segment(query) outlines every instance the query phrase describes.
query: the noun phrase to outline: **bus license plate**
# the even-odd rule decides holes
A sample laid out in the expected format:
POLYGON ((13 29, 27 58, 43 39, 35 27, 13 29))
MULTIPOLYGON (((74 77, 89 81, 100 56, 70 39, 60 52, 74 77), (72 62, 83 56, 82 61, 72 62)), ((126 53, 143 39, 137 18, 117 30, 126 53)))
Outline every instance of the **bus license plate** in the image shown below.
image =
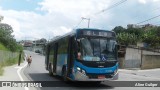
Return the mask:
POLYGON ((99 74, 98 79, 104 79, 105 77, 105 75, 100 75, 99 74))

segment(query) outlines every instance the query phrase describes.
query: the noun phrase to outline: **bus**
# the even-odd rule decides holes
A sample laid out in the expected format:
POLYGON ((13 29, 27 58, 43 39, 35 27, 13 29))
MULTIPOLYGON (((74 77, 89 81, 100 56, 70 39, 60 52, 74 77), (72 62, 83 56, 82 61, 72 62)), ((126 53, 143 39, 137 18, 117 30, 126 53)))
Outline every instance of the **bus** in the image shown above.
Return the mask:
POLYGON ((64 81, 92 81, 99 82, 109 80, 117 80, 118 78, 118 61, 116 37, 116 35, 114 32, 105 30, 86 28, 77 28, 79 29, 74 29, 73 31, 62 36, 59 36, 50 41, 46 46, 45 65, 46 70, 48 70, 50 75, 57 75, 62 77, 64 81))

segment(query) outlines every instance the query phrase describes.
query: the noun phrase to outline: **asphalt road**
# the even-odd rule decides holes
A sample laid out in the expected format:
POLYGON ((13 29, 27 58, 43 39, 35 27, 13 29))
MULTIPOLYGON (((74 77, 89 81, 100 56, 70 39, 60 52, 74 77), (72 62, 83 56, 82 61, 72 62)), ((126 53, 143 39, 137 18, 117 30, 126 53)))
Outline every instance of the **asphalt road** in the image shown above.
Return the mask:
MULTIPOLYGON (((96 85, 92 83, 73 82, 68 84, 68 83, 63 82, 61 78, 59 77, 57 77, 49 76, 48 71, 45 70, 45 57, 39 54, 32 52, 26 51, 24 52, 28 55, 31 55, 33 60, 32 59, 32 63, 30 67, 28 66, 25 68, 24 68, 23 72, 26 77, 31 81, 53 81, 55 82, 51 84, 59 84, 63 86, 52 87, 48 87, 36 88, 38 90, 82 90, 80 89, 89 90, 87 89, 94 90, 104 90, 108 89, 121 90, 129 90, 127 89, 134 90, 143 90, 141 89, 150 90, 160 90, 160 88, 158 87, 113 87, 107 84, 109 83, 105 82, 101 83, 103 84, 97 85, 96 85)), ((150 78, 146 77, 148 78, 142 76, 130 75, 132 74, 122 73, 120 71, 119 77, 120 79, 118 80, 123 81, 136 81, 151 80, 153 81, 157 79, 155 78, 150 78)))

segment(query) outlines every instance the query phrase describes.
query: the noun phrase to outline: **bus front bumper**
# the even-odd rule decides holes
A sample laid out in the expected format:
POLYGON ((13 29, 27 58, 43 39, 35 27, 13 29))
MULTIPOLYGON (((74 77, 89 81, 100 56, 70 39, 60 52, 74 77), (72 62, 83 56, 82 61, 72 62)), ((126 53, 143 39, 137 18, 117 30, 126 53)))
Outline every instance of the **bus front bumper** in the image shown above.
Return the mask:
POLYGON ((117 80, 119 75, 118 76, 118 71, 110 78, 105 78, 101 79, 95 78, 88 78, 90 77, 85 74, 80 73, 82 72, 77 71, 74 76, 75 76, 75 80, 78 81, 102 81, 113 80, 117 80))

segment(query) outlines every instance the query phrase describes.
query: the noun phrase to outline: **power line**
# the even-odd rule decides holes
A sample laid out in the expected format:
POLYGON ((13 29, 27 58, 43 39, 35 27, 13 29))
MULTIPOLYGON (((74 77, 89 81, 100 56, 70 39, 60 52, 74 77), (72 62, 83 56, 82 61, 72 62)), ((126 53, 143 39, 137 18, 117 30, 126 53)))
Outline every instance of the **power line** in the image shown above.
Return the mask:
MULTIPOLYGON (((102 10, 94 14, 96 15, 102 13, 115 7, 127 1, 128 0, 122 0, 110 6, 109 7, 102 10)), ((80 22, 77 24, 75 28, 76 28, 80 25, 83 20, 83 17, 80 22)))
MULTIPOLYGON (((158 7, 156 8, 151 10, 150 13, 153 12, 154 12, 160 9, 160 7, 158 7)), ((143 15, 138 16, 140 15, 136 15, 132 18, 136 18, 143 17, 143 15)), ((138 11, 141 12, 145 13, 143 9, 142 11, 138 11)), ((148 12, 147 11, 147 13, 148 13, 148 12)))
POLYGON ((75 27, 76 28, 80 25, 83 20, 82 18, 80 21, 75 27))
POLYGON ((127 1, 128 0, 122 0, 112 5, 107 8, 102 10, 99 12, 98 12, 94 14, 99 14, 111 9, 127 1))
POLYGON ((139 24, 149 21, 158 17, 160 17, 160 15, 156 15, 158 16, 155 16, 146 20, 136 23, 139 24))

